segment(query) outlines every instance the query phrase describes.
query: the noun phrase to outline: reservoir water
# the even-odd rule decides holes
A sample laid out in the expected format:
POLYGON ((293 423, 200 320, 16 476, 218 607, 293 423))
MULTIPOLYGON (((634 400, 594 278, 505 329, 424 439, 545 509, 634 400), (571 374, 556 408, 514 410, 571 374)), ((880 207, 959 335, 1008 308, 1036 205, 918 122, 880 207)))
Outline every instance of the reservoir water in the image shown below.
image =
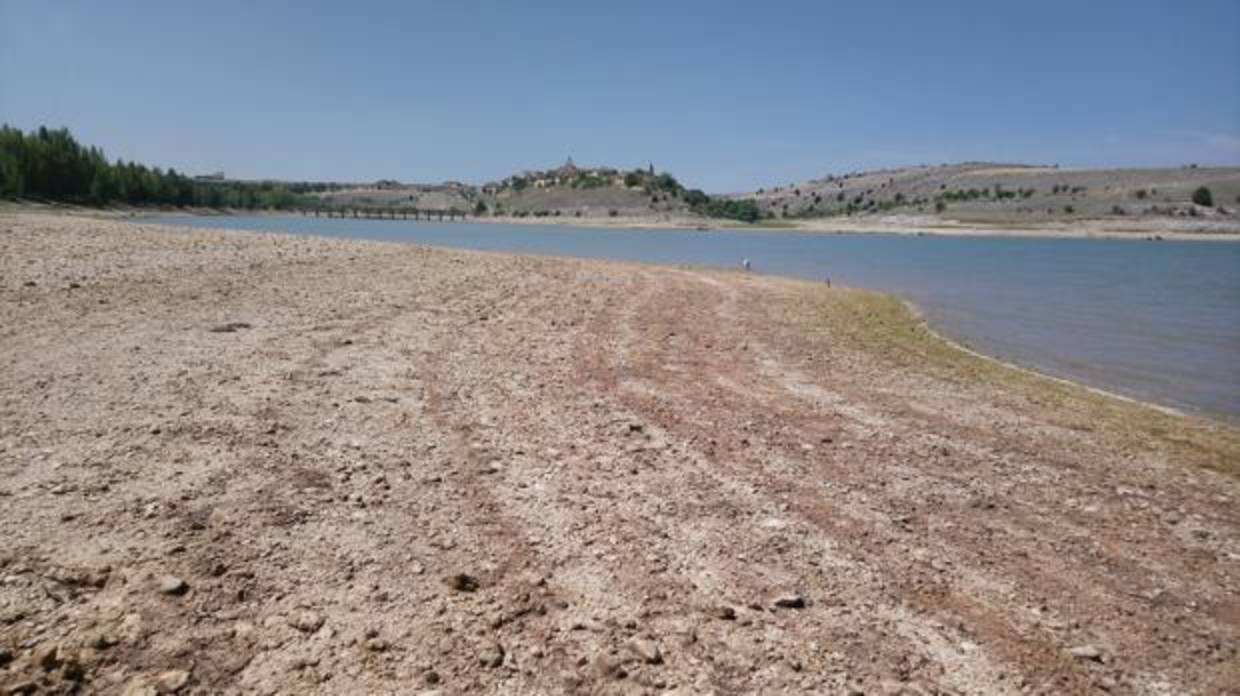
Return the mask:
POLYGON ((891 292, 911 300, 938 331, 979 351, 1047 373, 1171 407, 1206 412, 1234 420, 1240 417, 1240 243, 1217 242, 838 234, 824 235, 771 231, 618 230, 556 226, 337 219, 288 216, 166 216, 142 220, 161 224, 309 234, 344 238, 401 241, 434 246, 646 262, 736 267, 749 258, 755 271, 891 292))

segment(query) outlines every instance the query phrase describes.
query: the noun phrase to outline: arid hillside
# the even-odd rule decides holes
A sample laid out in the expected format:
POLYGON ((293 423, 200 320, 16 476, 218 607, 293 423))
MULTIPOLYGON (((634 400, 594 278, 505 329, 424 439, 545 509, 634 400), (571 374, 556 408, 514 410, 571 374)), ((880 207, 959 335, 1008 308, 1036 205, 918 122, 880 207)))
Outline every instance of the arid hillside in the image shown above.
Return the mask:
POLYGON ((431 184, 403 184, 396 182, 382 182, 374 185, 357 185, 318 194, 317 198, 329 207, 346 208, 408 209, 472 211, 480 195, 476 187, 457 183, 431 184))
POLYGON ((893 230, 959 227, 1071 231, 1134 232, 1150 236, 1188 232, 1240 234, 1240 168, 1209 168, 1189 166, 1179 168, 1074 170, 1013 164, 976 163, 914 167, 842 174, 745 193, 709 196, 653 169, 578 168, 571 161, 556 169, 523 172, 479 187, 454 182, 434 185, 385 182, 317 194, 325 204, 338 207, 454 210, 484 219, 634 223, 651 222, 694 226, 732 224, 738 221, 808 228, 886 227, 893 230))
POLYGON ((607 167, 579 168, 570 160, 559 168, 537 171, 527 171, 478 187, 453 182, 438 185, 383 182, 373 186, 361 186, 321 194, 319 199, 329 206, 368 208, 408 208, 454 210, 481 217, 548 219, 637 218, 660 216, 687 216, 692 213, 683 188, 671 175, 654 173, 652 169, 623 171, 607 167))
POLYGON ((1121 223, 1127 218, 1171 218, 1190 219, 1240 227, 1240 168, 1183 168, 1074 170, 1035 166, 975 163, 967 164, 902 168, 829 176, 805 182, 766 188, 733 197, 756 200, 766 217, 780 219, 867 218, 885 215, 917 215, 977 224, 1012 225, 1105 218, 1121 223), (1210 192, 1209 201, 1194 200, 1194 194, 1203 187, 1210 192))

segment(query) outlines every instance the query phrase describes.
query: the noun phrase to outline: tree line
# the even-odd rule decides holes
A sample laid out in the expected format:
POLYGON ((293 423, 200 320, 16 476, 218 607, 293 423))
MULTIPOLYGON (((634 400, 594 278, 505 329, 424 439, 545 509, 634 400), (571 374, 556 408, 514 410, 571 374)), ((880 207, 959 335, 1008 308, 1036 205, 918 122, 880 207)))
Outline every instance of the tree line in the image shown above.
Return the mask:
POLYGON ((66 130, 41 127, 28 133, 4 124, 0 129, 0 198, 33 199, 98 206, 115 204, 248 209, 283 209, 313 206, 317 200, 304 196, 306 192, 335 187, 331 184, 306 183, 289 185, 278 183, 194 179, 177 172, 120 160, 110 162, 99 147, 84 147, 66 130))
POLYGON ((757 222, 762 216, 761 210, 754 201, 746 199, 730 199, 710 196, 699 189, 687 189, 674 177, 668 173, 655 174, 649 170, 635 169, 625 175, 625 186, 643 186, 647 193, 659 193, 682 198, 694 212, 709 217, 733 219, 749 223, 757 222))
MULTIPOLYGON (((307 194, 342 188, 341 184, 314 182, 287 183, 242 181, 188 177, 176 171, 121 160, 109 161, 99 147, 81 145, 67 129, 39 128, 28 133, 5 124, 0 127, 0 198, 42 200, 95 206, 114 205, 255 209, 324 208, 323 200, 307 194)), ((637 170, 625 174, 625 184, 644 187, 649 193, 683 198, 697 214, 754 222, 762 216, 754 201, 713 198, 696 189, 686 189, 668 173, 655 174, 651 171, 637 170)))

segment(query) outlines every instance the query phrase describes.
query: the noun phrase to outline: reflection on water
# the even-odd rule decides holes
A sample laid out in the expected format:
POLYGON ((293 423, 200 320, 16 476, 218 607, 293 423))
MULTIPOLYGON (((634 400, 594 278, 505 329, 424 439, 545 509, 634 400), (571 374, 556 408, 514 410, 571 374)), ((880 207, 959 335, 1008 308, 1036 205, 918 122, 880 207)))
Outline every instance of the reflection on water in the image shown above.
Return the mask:
POLYGON ((545 226, 254 216, 195 217, 173 216, 148 221, 183 225, 301 233, 348 238, 405 241, 437 246, 676 264, 735 266, 749 258, 757 271, 895 292, 912 300, 938 330, 982 351, 1050 373, 1163 404, 1240 416, 1240 243, 1075 239, 994 238, 878 235, 812 235, 784 232, 591 229, 545 226))

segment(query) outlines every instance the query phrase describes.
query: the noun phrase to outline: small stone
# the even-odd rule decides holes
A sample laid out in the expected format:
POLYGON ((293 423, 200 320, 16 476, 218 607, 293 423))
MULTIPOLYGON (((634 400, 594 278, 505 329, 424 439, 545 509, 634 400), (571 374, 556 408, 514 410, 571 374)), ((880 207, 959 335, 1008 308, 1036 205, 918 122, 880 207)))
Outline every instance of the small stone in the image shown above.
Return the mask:
POLYGON ((35 650, 33 654, 33 661, 45 671, 53 671, 61 666, 63 658, 59 646, 55 644, 51 644, 35 650))
POLYGON ((156 681, 156 687, 159 692, 165 694, 176 693, 188 684, 190 677, 190 673, 185 670, 172 670, 161 673, 156 681))
POLYGON ((287 623, 292 627, 306 633, 312 633, 318 630, 324 624, 325 620, 323 616, 309 609, 301 609, 290 613, 287 617, 287 623))
POLYGON ((605 654, 598 654, 591 662, 591 669, 596 679, 611 679, 620 680, 626 678, 628 674, 621 661, 605 654))
POLYGON ((18 682, 7 688, 5 693, 9 695, 15 696, 19 695, 32 694, 38 691, 38 683, 27 680, 18 682))
POLYGON ((647 664, 656 665, 663 663, 663 656, 657 643, 651 640, 639 639, 634 638, 627 643, 627 650, 647 664))
POLYGON ((880 692, 886 696, 903 696, 910 692, 905 683, 900 681, 892 680, 883 680, 879 685, 880 692))
POLYGON ((189 589, 189 585, 182 579, 176 576, 170 575, 163 575, 158 580, 158 586, 159 592, 166 595, 177 596, 184 595, 189 589))
POLYGON ((122 696, 157 696, 158 692, 154 687, 147 684, 139 679, 130 683, 122 693, 122 696))
POLYGON ((464 592, 475 592, 479 587, 479 583, 476 577, 463 573, 458 573, 451 576, 447 579, 448 586, 457 591, 464 592))
POLYGON ((69 658, 64 663, 61 672, 63 677, 67 680, 74 682, 80 682, 84 680, 86 676, 86 668, 81 662, 74 658, 69 658))
POLYGON ((432 686, 436 685, 440 682, 441 678, 437 672, 433 670, 430 670, 425 673, 423 677, 426 683, 432 686))
POLYGON ((716 608, 714 612, 714 616, 719 619, 729 621, 735 620, 737 615, 733 607, 724 605, 716 608))
POLYGON ((505 652, 502 646, 498 643, 492 642, 488 642, 481 650, 478 655, 480 663, 485 667, 490 668, 499 668, 504 662, 505 652))
POLYGON ((389 642, 381 638, 370 638, 365 645, 367 649, 373 652, 383 652, 389 649, 390 645, 389 642))
POLYGON ((6 667, 13 659, 13 655, 12 651, 6 648, 0 648, 0 668, 6 667))
POLYGON ((116 636, 103 629, 91 636, 90 646, 96 650, 107 650, 116 644, 120 643, 116 636))
POLYGON ((137 613, 131 613, 124 616, 119 627, 119 634, 122 639, 131 642, 135 642, 141 639, 146 632, 141 615, 137 613))
POLYGON ((797 609, 805 608, 807 604, 806 599, 801 594, 792 593, 779 596, 774 601, 774 606, 778 608, 797 609))
POLYGON ((1078 659, 1098 662, 1102 662, 1103 658, 1103 653, 1099 648, 1091 644, 1072 647, 1069 652, 1072 656, 1078 659))
POLYGON ((994 501, 983 496, 977 496, 972 499, 969 504, 973 509, 987 510, 991 510, 995 508, 995 504, 994 501))

